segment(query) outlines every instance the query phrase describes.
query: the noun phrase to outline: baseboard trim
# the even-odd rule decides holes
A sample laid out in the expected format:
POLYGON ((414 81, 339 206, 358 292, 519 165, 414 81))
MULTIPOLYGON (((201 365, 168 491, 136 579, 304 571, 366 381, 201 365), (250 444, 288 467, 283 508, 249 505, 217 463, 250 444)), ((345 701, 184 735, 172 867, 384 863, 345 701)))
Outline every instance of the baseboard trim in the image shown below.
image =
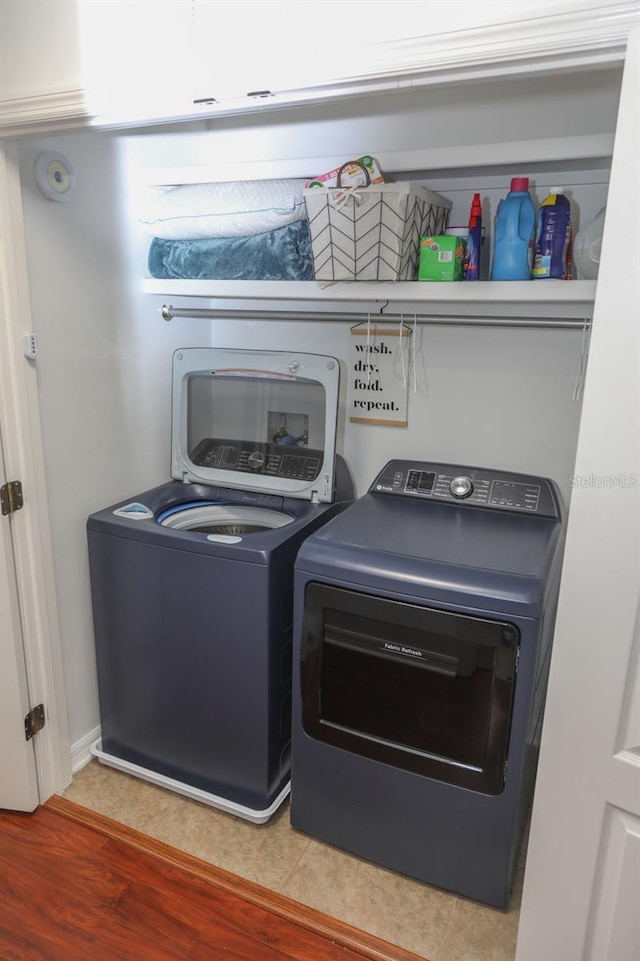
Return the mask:
POLYGON ((73 775, 76 774, 92 760, 91 745, 101 738, 101 728, 99 725, 71 745, 71 763, 73 775))
POLYGON ((200 879, 326 938, 331 939, 341 946, 352 950, 368 961, 426 961, 417 955, 389 943, 250 881, 242 878, 106 817, 55 794, 43 806, 108 837, 130 845, 140 851, 183 870, 200 879))

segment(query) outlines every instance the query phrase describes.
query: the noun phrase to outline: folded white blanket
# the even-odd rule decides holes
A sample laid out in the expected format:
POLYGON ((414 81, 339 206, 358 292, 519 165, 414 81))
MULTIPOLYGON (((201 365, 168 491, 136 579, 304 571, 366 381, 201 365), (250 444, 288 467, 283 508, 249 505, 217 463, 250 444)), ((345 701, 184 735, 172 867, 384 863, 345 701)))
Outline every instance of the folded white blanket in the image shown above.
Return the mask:
POLYGON ((183 185, 172 188, 157 196, 139 219, 151 235, 164 239, 199 239, 248 236, 267 232, 306 218, 304 194, 304 180, 281 180, 245 181, 183 185))

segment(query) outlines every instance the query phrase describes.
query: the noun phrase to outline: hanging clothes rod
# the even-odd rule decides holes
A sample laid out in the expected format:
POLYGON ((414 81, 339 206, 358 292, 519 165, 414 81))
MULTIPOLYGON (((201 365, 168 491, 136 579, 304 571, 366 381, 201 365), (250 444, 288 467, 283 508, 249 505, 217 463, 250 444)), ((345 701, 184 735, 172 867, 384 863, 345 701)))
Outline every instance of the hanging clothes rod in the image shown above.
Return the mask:
POLYGON ((446 326, 476 326, 483 327, 576 329, 580 330, 591 329, 591 318, 545 317, 546 318, 512 317, 500 318, 458 314, 450 316, 434 317, 407 311, 403 313, 331 312, 302 310, 296 311, 272 311, 237 309, 174 308, 170 305, 163 305, 160 309, 161 316, 167 322, 176 318, 227 319, 281 321, 298 321, 302 320, 353 323, 370 318, 372 322, 398 322, 402 319, 411 324, 415 316, 419 324, 446 326))

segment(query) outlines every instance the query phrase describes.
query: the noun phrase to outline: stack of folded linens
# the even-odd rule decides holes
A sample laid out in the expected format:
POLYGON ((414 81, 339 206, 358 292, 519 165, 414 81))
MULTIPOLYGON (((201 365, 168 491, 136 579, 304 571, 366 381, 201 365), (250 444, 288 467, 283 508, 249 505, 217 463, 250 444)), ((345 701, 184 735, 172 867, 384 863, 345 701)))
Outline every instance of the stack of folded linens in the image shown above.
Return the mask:
POLYGON ((304 180, 272 180, 194 184, 169 188, 156 197, 139 220, 153 236, 149 252, 148 264, 151 277, 161 279, 276 280, 313 280, 313 261, 304 196, 304 180))

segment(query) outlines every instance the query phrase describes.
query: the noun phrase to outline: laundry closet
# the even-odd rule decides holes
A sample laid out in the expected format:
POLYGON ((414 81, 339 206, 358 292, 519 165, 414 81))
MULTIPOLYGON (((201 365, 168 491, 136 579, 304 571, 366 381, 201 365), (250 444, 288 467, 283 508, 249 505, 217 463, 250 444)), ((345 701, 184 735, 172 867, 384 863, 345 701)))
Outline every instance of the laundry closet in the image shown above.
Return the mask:
MULTIPOLYGON (((450 224, 465 224, 474 192, 483 197, 486 228, 485 273, 491 254, 493 218, 513 176, 527 176, 537 205, 558 184, 571 197, 576 233, 610 203, 612 171, 630 161, 616 156, 618 114, 625 62, 623 51, 612 43, 610 52, 531 57, 514 70, 479 64, 450 78, 445 68, 417 79, 314 100, 218 114, 213 106, 194 118, 115 129, 74 129, 29 133, 10 142, 19 165, 31 317, 26 334, 34 334, 38 355, 24 361, 36 370, 70 741, 74 764, 81 765, 100 729, 85 523, 90 514, 133 493, 164 483, 170 476, 172 356, 179 348, 225 348, 330 354, 339 361, 341 378, 337 444, 361 496, 387 462, 399 458, 471 465, 551 478, 570 508, 584 393, 596 323, 606 324, 616 304, 601 303, 599 283, 578 273, 568 282, 319 284, 312 281, 162 281, 148 276, 149 233, 139 221, 153 194, 179 184, 312 177, 363 153, 373 156, 389 181, 419 183, 451 200, 450 224), (351 347, 355 330, 378 322, 408 330, 406 427, 359 423, 351 418, 351 347), (33 171, 40 155, 53 152, 66 159, 75 179, 75 193, 68 203, 50 202, 38 188, 33 171)), ((624 185, 618 172, 618 203, 624 185)))
POLYGON ((86 132, 28 139, 19 143, 28 257, 35 331, 40 352, 37 361, 55 549, 58 544, 61 619, 68 617, 79 635, 68 654, 69 681, 82 702, 72 743, 98 724, 86 695, 92 680, 91 624, 83 523, 94 510, 169 477, 171 357, 175 348, 207 346, 329 352, 342 362, 342 400, 337 443, 362 494, 387 459, 405 456, 526 471, 554 478, 568 501, 580 413, 579 381, 588 343, 595 283, 576 279, 548 292, 543 283, 516 284, 519 299, 511 302, 509 284, 498 290, 499 301, 488 300, 479 281, 470 292, 462 285, 401 284, 403 297, 429 298, 397 305, 392 285, 385 284, 382 298, 372 284, 322 287, 304 283, 270 282, 275 294, 265 297, 266 284, 148 279, 147 259, 151 238, 138 219, 153 185, 209 181, 230 171, 250 169, 249 179, 260 179, 261 162, 282 177, 311 176, 331 166, 333 159, 368 153, 376 157, 386 176, 422 183, 452 200, 451 224, 465 218, 474 190, 488 198, 493 212, 514 171, 529 175, 540 198, 559 180, 571 191, 581 218, 587 223, 606 203, 620 79, 617 67, 568 74, 563 81, 567 105, 557 116, 549 113, 558 78, 546 76, 398 93, 317 106, 191 124, 168 131, 86 132), (415 313, 441 322, 417 325, 409 380, 407 428, 350 424, 346 406, 351 328, 391 312, 413 329, 415 313), (33 179, 34 162, 46 150, 67 156, 77 176, 76 196, 67 204, 44 200, 33 179), (220 316, 162 319, 162 306, 184 310, 214 308, 220 316), (339 320, 314 320, 313 312, 338 311, 339 320), (253 311, 254 320, 235 319, 237 309, 253 311), (518 160, 502 163, 505 149, 519 153, 518 160), (506 115, 512 144, 503 144, 506 115), (477 166, 473 151, 491 160, 477 166), (572 148, 588 156, 567 157, 572 148), (246 161, 266 153, 264 161, 246 161))

